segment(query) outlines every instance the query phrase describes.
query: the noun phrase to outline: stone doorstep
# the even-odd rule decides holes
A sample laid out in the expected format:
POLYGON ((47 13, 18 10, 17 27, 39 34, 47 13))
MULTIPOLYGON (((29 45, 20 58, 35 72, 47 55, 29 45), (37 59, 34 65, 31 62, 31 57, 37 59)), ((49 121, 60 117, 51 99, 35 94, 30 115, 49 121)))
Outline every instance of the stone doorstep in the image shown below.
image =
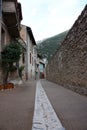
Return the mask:
POLYGON ((14 84, 14 85, 18 84, 19 85, 23 83, 23 81, 21 80, 12 80, 9 82, 14 84))
POLYGON ((65 128, 63 128, 63 127, 54 110, 50 102, 47 97, 46 93, 45 93, 44 89, 43 89, 41 84, 39 80, 37 83, 36 90, 35 106, 34 116, 33 119, 33 123, 32 130, 65 130, 65 128))

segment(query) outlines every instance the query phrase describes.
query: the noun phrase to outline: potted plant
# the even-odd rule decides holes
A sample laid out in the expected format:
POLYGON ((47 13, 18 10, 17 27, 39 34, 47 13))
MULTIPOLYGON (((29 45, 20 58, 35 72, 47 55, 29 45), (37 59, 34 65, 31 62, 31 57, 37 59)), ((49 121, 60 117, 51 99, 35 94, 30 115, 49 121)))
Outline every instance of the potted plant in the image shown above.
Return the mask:
POLYGON ((1 61, 2 67, 1 65, 3 72, 4 76, 3 77, 3 83, 4 89, 11 88, 12 86, 12 89, 14 85, 12 83, 8 83, 8 79, 9 73, 17 70, 18 68, 19 70, 18 66, 14 65, 14 63, 18 64, 20 59, 20 57, 23 52, 23 48, 21 44, 16 40, 14 41, 13 41, 9 44, 5 46, 5 47, 1 53, 1 61))

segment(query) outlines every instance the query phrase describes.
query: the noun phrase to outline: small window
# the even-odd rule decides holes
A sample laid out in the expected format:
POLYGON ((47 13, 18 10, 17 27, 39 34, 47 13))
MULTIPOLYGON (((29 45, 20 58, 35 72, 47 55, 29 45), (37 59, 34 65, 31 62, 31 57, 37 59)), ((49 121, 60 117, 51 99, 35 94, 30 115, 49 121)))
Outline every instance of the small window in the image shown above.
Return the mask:
POLYGON ((22 61, 24 64, 25 62, 25 56, 23 52, 22 61))
POLYGON ((33 64, 33 56, 32 58, 32 66, 33 64))
POLYGON ((31 63, 31 52, 30 54, 30 65, 31 63))
POLYGON ((2 28, 1 33, 1 49, 3 50, 5 43, 5 32, 2 28))

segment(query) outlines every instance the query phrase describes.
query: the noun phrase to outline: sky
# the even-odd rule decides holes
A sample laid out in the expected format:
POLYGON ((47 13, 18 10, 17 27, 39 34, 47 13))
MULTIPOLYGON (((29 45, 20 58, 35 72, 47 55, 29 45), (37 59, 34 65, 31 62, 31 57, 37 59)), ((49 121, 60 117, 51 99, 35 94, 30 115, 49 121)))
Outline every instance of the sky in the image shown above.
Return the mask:
POLYGON ((18 0, 18 2, 20 2, 22 6, 22 11, 23 19, 21 23, 24 25, 31 27, 34 37, 36 41, 41 40, 42 40, 49 37, 54 36, 60 33, 70 29, 74 23, 75 21, 81 13, 87 3, 87 0, 18 0))

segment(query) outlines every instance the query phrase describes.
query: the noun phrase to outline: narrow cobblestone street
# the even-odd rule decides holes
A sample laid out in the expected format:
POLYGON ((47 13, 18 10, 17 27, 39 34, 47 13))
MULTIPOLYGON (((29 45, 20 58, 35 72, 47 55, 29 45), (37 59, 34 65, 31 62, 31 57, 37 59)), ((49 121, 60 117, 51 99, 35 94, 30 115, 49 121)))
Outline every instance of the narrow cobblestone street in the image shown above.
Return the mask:
POLYGON ((35 105, 34 116, 33 121, 33 125, 32 130, 40 130, 38 129, 43 130, 65 130, 62 125, 55 112, 45 92, 40 82, 40 81, 37 82, 36 91, 35 105))
POLYGON ((55 111, 66 130, 87 130, 87 97, 80 95, 70 90, 60 86, 56 84, 45 80, 41 80, 41 83, 51 103, 52 104, 55 111))
POLYGON ((36 81, 30 81, 28 82, 27 82, 21 85, 17 86, 13 89, 10 90, 0 91, 0 130, 31 130, 32 124, 32 122, 34 107, 35 92, 36 86, 36 81))
POLYGON ((54 0, 56 1, 48 0, 39 0, 35 1, 33 0, 29 1, 19 0, 0 0, 0 130, 87 130, 87 0, 70 0, 72 1, 66 0, 65 4, 63 0, 54 0))
MULTIPOLYGON (((33 116, 35 107, 34 103, 35 103, 36 83, 37 82, 32 80, 21 85, 17 86, 13 89, 10 90, 0 91, 0 130, 32 130, 33 116)), ((64 126, 65 130, 87 130, 87 97, 80 95, 74 92, 60 86, 51 82, 44 80, 40 80, 41 85, 44 88, 40 90, 42 91, 41 92, 45 90, 45 92, 49 100, 57 115, 63 127, 62 127, 56 130, 62 130, 64 126)), ((46 101, 46 96, 44 96, 45 98, 46 101)), ((40 98, 41 102, 43 101, 40 98)), ((50 107, 49 109, 51 110, 50 107)), ((49 104, 48 102, 47 104, 49 104)), ((49 119, 48 121, 50 121, 49 119)), ((37 130, 39 130, 38 128, 37 130)), ((45 101, 44 102, 45 104, 45 101)), ((52 125, 52 122, 51 123, 52 125)))

